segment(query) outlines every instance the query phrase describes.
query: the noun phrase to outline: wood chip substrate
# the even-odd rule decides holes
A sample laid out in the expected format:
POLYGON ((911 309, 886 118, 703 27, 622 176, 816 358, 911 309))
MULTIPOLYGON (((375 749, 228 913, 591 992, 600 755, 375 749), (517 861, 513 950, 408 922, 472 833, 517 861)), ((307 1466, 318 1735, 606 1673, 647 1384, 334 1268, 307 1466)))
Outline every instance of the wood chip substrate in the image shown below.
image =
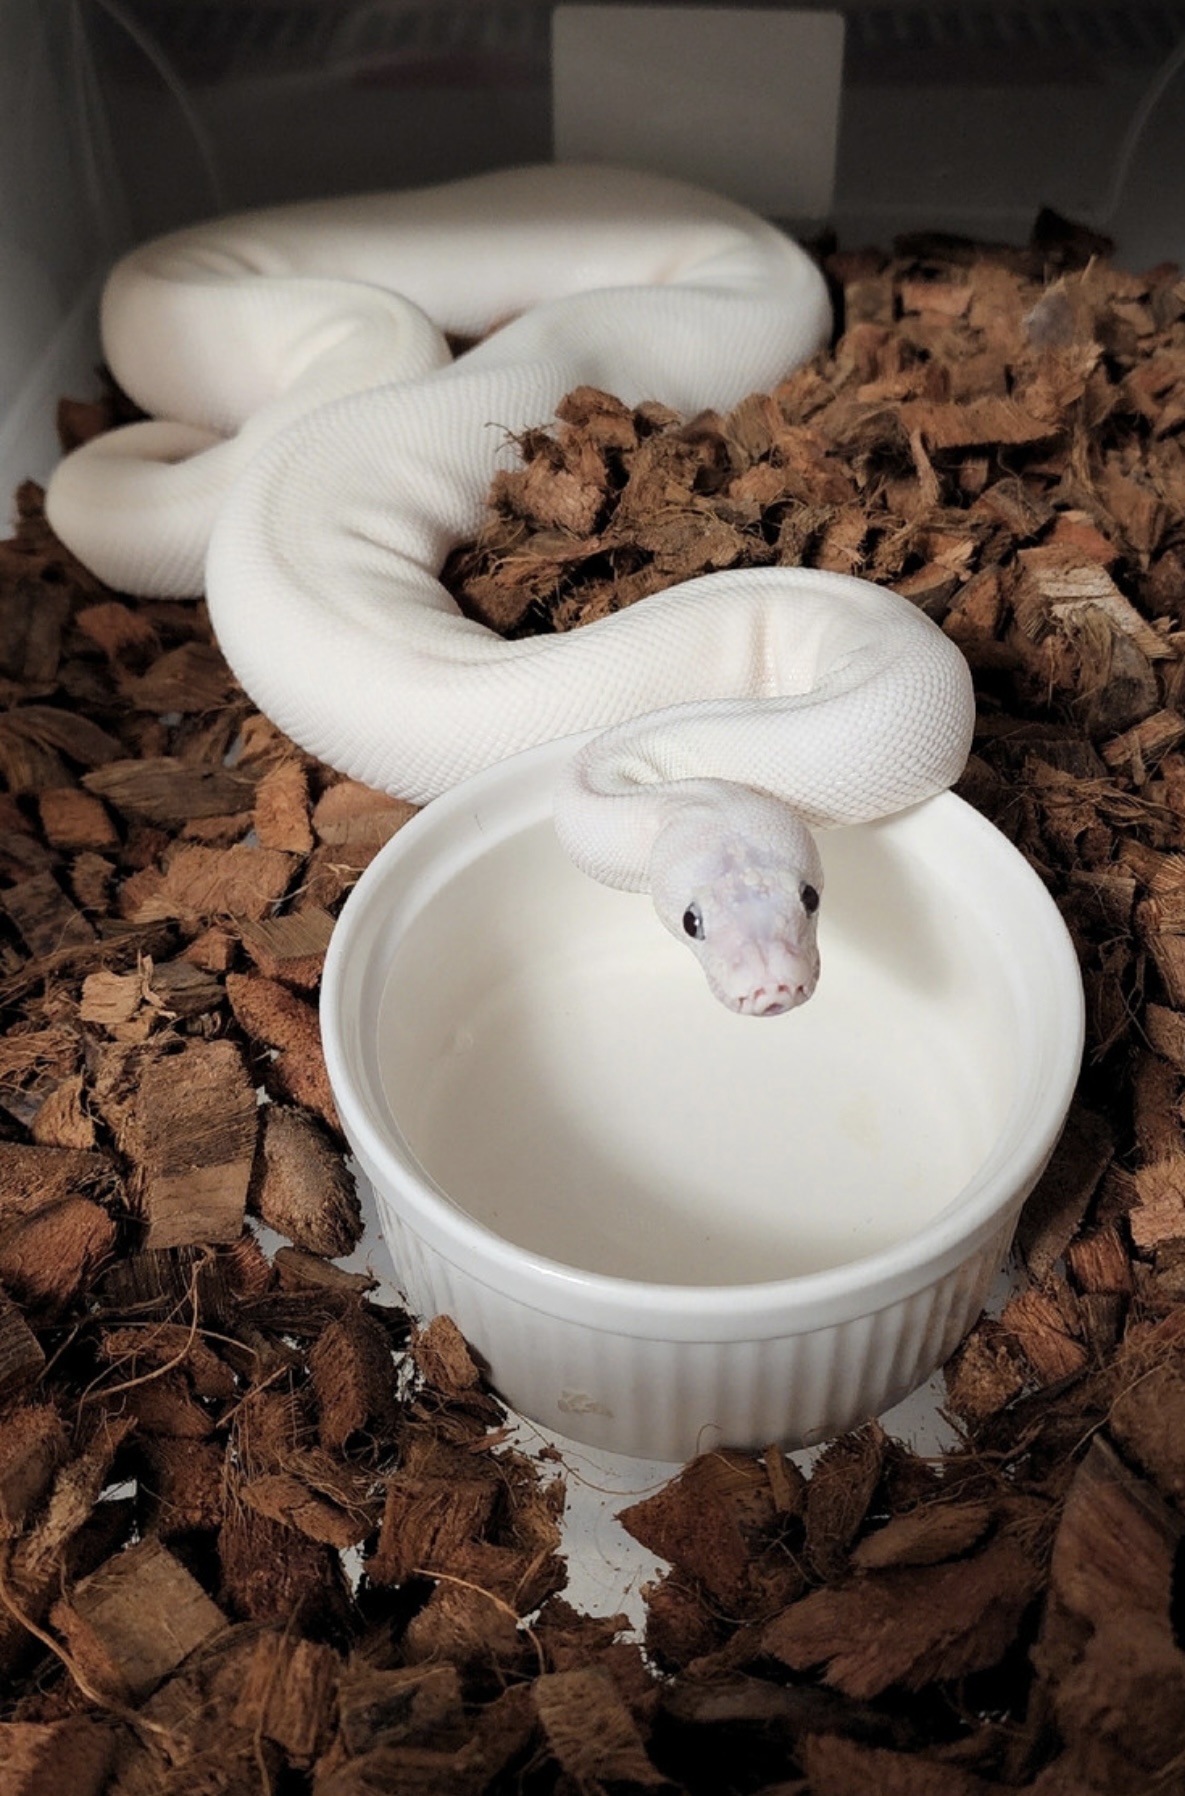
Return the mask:
MULTIPOLYGON (((0 550, 0 1492, 0 1796, 378 1796, 576 1796, 643 1791, 779 1796, 1138 1796, 1185 1791, 1185 295, 1177 268, 1123 272, 1100 243, 1045 217, 1023 250, 927 238, 827 258, 841 327, 828 353, 727 415, 688 419, 584 389, 521 443, 522 467, 497 478, 486 525, 448 570, 460 604, 504 632, 571 629, 711 567, 801 563, 865 575, 911 597, 964 649, 977 680, 980 724, 961 792, 1016 843, 1057 900, 1080 956, 1090 1017, 1086 1064, 1066 1137, 1021 1223, 1013 1298, 974 1329, 945 1371, 954 1446, 929 1459, 870 1421, 803 1464, 779 1451, 708 1453, 624 1511, 621 1525, 670 1567, 647 1591, 644 1637, 564 1600, 562 1466, 519 1450, 455 1325, 384 1306, 368 1278, 338 1267, 362 1228, 319 1046, 315 1003, 323 956, 342 898, 409 809, 314 764, 254 710, 222 663, 201 604, 137 602, 102 588, 52 540, 33 485, 19 491, 17 533, 0 550)), ((67 444, 107 426, 115 403, 62 407, 67 444)))

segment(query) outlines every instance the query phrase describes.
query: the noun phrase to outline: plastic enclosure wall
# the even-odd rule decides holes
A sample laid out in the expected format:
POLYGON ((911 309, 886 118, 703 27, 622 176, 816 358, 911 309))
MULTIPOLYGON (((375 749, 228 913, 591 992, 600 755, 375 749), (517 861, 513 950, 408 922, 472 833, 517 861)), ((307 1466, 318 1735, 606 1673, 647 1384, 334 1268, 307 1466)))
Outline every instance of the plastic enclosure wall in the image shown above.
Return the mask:
MULTIPOLYGON (((8 492, 23 474, 44 477, 53 461, 52 408, 58 392, 94 390, 94 302, 102 272, 123 244, 213 211, 353 188, 418 183, 551 155, 551 11, 542 0, 0 0, 0 478, 8 492)), ((1185 254, 1185 0, 819 0, 846 17, 846 60, 833 227, 844 246, 887 239, 901 229, 943 228, 1018 240, 1043 203, 1112 231, 1131 266, 1185 254)))
POLYGON ((54 460, 53 407, 58 392, 91 388, 98 341, 93 318, 98 279, 116 244, 126 235, 121 186, 110 157, 102 155, 104 97, 99 93, 93 59, 85 48, 77 8, 43 0, 0 0, 0 481, 7 496, 25 474, 45 475, 54 460))

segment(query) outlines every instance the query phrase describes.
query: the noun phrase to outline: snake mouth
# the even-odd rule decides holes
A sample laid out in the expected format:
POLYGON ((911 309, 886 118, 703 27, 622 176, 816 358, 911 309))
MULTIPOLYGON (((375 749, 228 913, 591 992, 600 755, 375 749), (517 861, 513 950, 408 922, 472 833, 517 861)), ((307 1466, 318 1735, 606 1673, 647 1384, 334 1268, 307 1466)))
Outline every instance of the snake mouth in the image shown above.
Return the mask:
POLYGON ((734 1000, 733 1007, 739 1014, 766 1017, 783 1015, 805 1003, 811 995, 813 988, 801 983, 795 986, 780 983, 769 987, 758 987, 734 1000))

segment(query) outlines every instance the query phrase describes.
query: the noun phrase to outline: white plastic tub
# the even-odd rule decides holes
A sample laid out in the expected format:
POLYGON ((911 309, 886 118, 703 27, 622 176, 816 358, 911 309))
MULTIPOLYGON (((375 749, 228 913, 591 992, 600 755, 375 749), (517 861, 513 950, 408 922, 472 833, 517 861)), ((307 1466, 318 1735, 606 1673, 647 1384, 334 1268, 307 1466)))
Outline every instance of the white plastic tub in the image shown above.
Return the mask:
POLYGON ((493 1383, 517 1410, 562 1434, 611 1451, 676 1461, 713 1442, 807 1444, 880 1412, 928 1377, 974 1320, 1065 1116, 1081 1057, 1083 1010, 1079 972, 1064 926, 1044 888, 1006 839, 952 794, 876 824, 822 836, 827 878, 820 989, 805 1009, 768 1021, 730 1015, 709 997, 693 959, 659 927, 647 899, 595 886, 567 863, 550 828, 551 781, 571 741, 519 755, 435 801, 378 856, 345 907, 327 961, 321 1013, 327 1061, 343 1124, 374 1190, 398 1275, 416 1313, 450 1312, 488 1362, 493 1383))

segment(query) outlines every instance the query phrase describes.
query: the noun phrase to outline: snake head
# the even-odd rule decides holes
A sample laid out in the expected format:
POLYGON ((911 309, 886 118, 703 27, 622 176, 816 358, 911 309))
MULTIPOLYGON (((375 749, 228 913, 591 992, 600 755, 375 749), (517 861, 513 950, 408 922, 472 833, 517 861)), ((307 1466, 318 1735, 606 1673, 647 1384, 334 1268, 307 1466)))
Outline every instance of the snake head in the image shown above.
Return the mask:
POLYGON ((713 994, 729 1009, 744 1015, 775 1016, 796 1008, 813 996, 819 973, 817 926, 824 874, 815 840, 804 824, 780 802, 750 794, 739 816, 692 808, 678 815, 658 834, 651 859, 649 889, 662 924, 696 954, 713 994))

